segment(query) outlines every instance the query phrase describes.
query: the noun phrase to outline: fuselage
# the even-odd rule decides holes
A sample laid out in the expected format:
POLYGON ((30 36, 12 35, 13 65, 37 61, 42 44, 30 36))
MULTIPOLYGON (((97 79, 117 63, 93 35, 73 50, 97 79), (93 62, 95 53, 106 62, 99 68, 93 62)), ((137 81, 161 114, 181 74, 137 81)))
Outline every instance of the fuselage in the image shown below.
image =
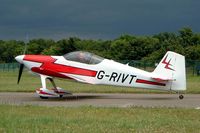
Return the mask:
MULTIPOLYGON (((33 55, 21 55, 14 58, 20 63, 18 79, 18 83, 19 83, 24 66, 33 72, 39 75, 41 79, 42 87, 36 90, 37 94, 42 98, 55 97, 61 97, 64 95, 71 95, 72 93, 61 88, 57 86, 54 81, 54 78, 66 78, 75 80, 81 82, 92 84, 99 84, 120 86, 153 89, 172 91, 178 92, 186 90, 186 84, 185 61, 185 57, 177 53, 170 51, 167 52, 156 67, 153 72, 149 72, 126 65, 117 62, 112 60, 106 59, 92 53, 81 51, 75 51, 66 54, 62 56, 55 56, 33 55), (53 89, 48 89, 46 85, 46 78, 52 83, 53 89)), ((183 95, 179 95, 179 99, 183 99, 183 95)))
POLYGON ((99 63, 97 64, 89 64, 73 61, 68 60, 66 59, 62 56, 54 56, 34 55, 24 55, 20 58, 23 58, 23 64, 29 69, 35 73, 53 77, 60 78, 67 78, 76 80, 81 82, 93 84, 98 84, 113 85, 131 87, 144 88, 155 89, 170 90, 170 82, 164 82, 166 81, 159 82, 153 79, 152 78, 152 73, 141 70, 127 65, 122 64, 112 60, 104 59, 99 63))

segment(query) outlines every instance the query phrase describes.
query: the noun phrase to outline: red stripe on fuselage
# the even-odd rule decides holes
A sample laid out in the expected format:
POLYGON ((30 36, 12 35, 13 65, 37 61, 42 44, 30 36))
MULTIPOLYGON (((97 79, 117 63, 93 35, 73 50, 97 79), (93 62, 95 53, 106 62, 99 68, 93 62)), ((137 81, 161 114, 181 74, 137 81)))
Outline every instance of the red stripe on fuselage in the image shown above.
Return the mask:
POLYGON ((136 82, 137 83, 147 84, 152 85, 165 86, 166 86, 166 84, 152 81, 145 80, 141 79, 137 79, 136 82))
POLYGON ((34 72, 34 70, 39 73, 43 74, 47 73, 48 76, 49 72, 52 76, 56 76, 57 75, 59 77, 65 76, 59 73, 64 73, 80 75, 87 76, 95 77, 97 73, 97 71, 85 69, 83 68, 81 68, 70 66, 59 64, 55 64, 55 61, 58 59, 54 59, 54 58, 50 56, 38 55, 25 55, 24 60, 34 62, 42 63, 42 64, 37 70, 36 68, 38 67, 34 67, 33 70, 34 72))
POLYGON ((63 74, 50 70, 44 69, 40 67, 33 67, 30 69, 34 72, 39 73, 45 75, 56 77, 62 78, 66 78, 71 79, 71 78, 63 74))

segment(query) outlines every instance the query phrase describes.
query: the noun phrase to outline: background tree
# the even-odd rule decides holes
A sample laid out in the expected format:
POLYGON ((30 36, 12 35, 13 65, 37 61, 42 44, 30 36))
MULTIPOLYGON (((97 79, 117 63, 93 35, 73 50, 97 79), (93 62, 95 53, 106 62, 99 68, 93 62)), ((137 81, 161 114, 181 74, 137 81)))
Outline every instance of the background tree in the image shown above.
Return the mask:
MULTIPOLYGON (((34 54, 55 55, 63 55, 69 52, 80 50, 85 51, 91 52, 110 59, 117 60, 136 60, 151 61, 151 62, 160 60, 166 52, 170 50, 185 55, 187 60, 200 60, 200 33, 194 33, 191 28, 186 27, 181 29, 177 33, 165 32, 161 33, 151 36, 143 36, 123 35, 113 40, 101 40, 81 39, 74 37, 63 39, 56 41, 49 39, 33 39, 28 42, 27 46, 27 50, 26 54, 34 54)), ((22 41, 9 40, 9 41, 0 40, 0 62, 11 62, 15 61, 14 57, 23 53, 26 44, 22 41)))

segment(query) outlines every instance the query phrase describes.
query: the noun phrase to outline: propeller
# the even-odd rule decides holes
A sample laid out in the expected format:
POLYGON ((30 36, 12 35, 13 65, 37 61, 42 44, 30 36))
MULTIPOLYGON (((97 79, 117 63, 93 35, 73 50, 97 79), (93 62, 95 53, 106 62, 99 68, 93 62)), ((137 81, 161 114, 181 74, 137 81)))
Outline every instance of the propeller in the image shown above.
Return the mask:
POLYGON ((23 70, 24 66, 24 64, 20 64, 20 66, 19 71, 17 84, 19 84, 23 70))
MULTIPOLYGON (((22 62, 23 58, 22 60, 21 56, 17 56, 15 59, 20 63, 19 71, 17 84, 19 84, 21 77, 24 67, 24 64, 22 62)), ((29 37, 30 36, 26 35, 26 40, 27 42, 25 42, 25 47, 23 53, 24 56, 27 50, 27 44, 29 39, 29 37)))

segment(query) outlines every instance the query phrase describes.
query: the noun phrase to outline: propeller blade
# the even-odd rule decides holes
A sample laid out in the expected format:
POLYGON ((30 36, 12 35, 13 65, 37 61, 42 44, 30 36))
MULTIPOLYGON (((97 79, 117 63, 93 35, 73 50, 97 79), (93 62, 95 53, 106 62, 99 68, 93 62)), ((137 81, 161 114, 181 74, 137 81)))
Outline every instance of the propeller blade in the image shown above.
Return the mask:
POLYGON ((25 55, 27 50, 27 45, 29 41, 29 35, 27 33, 26 38, 25 47, 24 48, 23 55, 25 55))
POLYGON ((19 84, 23 70, 24 66, 24 64, 20 64, 19 72, 18 76, 18 80, 17 84, 19 84))

